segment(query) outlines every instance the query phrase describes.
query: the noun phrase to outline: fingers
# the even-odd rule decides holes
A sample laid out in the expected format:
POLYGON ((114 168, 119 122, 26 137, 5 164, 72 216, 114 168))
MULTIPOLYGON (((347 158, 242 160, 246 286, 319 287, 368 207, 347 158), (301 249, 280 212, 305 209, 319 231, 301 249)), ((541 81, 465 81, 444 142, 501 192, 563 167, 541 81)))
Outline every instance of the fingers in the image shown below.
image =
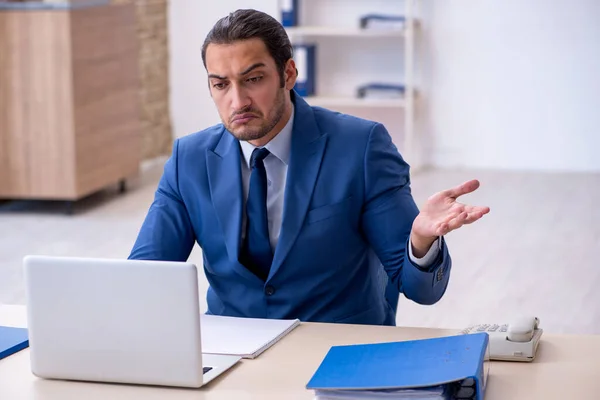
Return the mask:
POLYGON ((461 221, 465 220, 468 216, 468 212, 461 212, 459 211, 448 216, 442 221, 438 225, 436 229, 436 235, 442 236, 448 233, 456 227, 457 221, 461 221))
POLYGON ((489 207, 483 207, 467 205, 462 204, 458 202, 454 202, 450 209, 445 217, 442 222, 448 222, 453 219, 465 212, 469 214, 481 212, 485 213, 489 212, 489 207))
POLYGON ((466 221, 474 222, 473 217, 479 215, 479 218, 488 213, 489 213, 490 209, 489 207, 463 205, 457 202, 455 206, 451 211, 440 223, 448 223, 464 214, 467 215, 466 221))
POLYGON ((464 225, 470 224, 480 219, 489 212, 489 207, 475 207, 469 206, 470 210, 466 210, 455 216, 450 216, 440 223, 436 230, 436 234, 439 236, 443 236, 450 232, 459 228, 464 225))
POLYGON ((470 214, 479 213, 483 214, 482 215, 482 216, 490 212, 490 208, 486 206, 466 206, 465 205, 464 210, 470 214))
POLYGON ((448 222, 449 228, 453 230, 457 229, 463 225, 472 223, 478 220, 483 217, 484 213, 480 211, 469 213, 465 212, 460 215, 452 220, 448 222))
POLYGON ((480 182, 475 179, 466 182, 453 188, 446 190, 442 192, 445 197, 450 197, 455 199, 460 196, 476 191, 480 186, 480 182))
POLYGON ((439 236, 443 236, 447 234, 451 231, 449 223, 443 223, 439 225, 439 226, 436 230, 436 235, 439 236))
POLYGON ((465 218, 462 224, 463 225, 470 224, 482 218, 485 213, 481 212, 475 212, 473 213, 469 213, 465 218))
POLYGON ((450 220, 447 224, 448 230, 451 231, 457 229, 463 225, 469 223, 469 221, 473 222, 474 221, 474 217, 473 215, 466 212, 462 212, 459 216, 450 220))

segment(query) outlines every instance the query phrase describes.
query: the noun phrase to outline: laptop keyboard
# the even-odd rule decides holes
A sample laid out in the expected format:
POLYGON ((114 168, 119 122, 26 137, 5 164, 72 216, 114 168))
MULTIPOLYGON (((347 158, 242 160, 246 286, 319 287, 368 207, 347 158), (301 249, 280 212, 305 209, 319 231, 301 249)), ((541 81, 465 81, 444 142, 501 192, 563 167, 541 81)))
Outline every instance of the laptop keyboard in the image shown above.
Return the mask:
POLYGON ((211 370, 212 370, 212 367, 203 367, 203 374, 205 374, 211 370))

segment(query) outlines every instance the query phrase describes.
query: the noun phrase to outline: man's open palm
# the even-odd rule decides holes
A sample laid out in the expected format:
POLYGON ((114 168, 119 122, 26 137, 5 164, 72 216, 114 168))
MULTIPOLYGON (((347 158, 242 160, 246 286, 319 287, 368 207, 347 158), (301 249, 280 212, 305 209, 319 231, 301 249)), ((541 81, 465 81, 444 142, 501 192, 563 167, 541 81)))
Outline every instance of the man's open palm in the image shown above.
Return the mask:
POLYGON ((480 185, 478 180, 470 180, 454 188, 439 192, 429 198, 414 221, 411 233, 423 238, 431 238, 444 235, 466 224, 472 223, 478 220, 490 211, 489 207, 473 206, 460 203, 457 200, 458 197, 475 191, 480 185))

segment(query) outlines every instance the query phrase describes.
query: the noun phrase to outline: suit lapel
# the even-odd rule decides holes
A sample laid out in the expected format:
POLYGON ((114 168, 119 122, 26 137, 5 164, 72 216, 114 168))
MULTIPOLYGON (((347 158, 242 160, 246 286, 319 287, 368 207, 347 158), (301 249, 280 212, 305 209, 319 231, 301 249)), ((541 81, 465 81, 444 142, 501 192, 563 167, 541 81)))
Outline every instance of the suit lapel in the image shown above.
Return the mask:
POLYGON ((223 130, 221 138, 214 150, 208 149, 206 158, 211 197, 225 239, 228 255, 238 273, 247 278, 253 280, 259 279, 237 261, 240 248, 242 219, 243 195, 239 146, 237 141, 228 131, 223 130))
POLYGON ((317 180, 328 136, 321 132, 315 120, 312 108, 296 94, 292 92, 293 100, 295 104, 295 120, 293 125, 290 164, 289 163, 284 198, 284 206, 281 231, 272 266, 270 271, 269 278, 275 274, 284 261, 296 239, 302 227, 311 200, 314 187, 317 180))

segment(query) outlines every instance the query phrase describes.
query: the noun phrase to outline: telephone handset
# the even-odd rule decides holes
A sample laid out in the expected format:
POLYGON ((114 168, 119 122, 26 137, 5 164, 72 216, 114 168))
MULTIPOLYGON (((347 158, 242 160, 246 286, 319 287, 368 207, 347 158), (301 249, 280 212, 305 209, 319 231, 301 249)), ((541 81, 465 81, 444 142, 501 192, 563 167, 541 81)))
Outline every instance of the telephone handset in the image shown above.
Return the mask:
POLYGON ((508 324, 483 324, 470 326, 459 333, 466 334, 485 332, 489 334, 489 360, 515 361, 533 361, 536 355, 537 349, 543 330, 539 328, 539 319, 535 317, 520 317, 508 324))

